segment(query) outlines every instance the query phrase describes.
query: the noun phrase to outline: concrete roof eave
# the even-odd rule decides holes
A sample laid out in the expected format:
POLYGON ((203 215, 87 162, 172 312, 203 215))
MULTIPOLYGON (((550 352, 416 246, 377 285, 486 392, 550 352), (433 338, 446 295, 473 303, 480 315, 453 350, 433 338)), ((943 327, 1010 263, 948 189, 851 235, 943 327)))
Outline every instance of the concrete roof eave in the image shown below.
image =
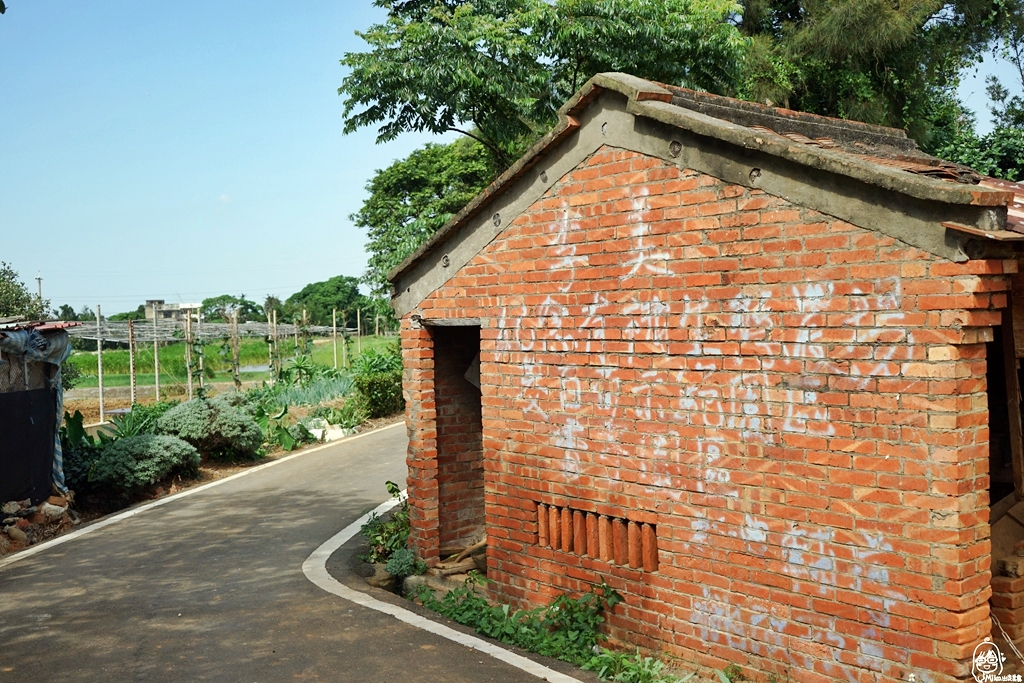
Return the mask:
MULTIPOLYGON (((964 211, 973 207, 974 225, 982 231, 999 231, 1005 228, 1006 207, 1014 201, 1012 192, 980 186, 946 181, 875 163, 868 157, 841 151, 805 145, 769 130, 759 130, 708 115, 673 103, 674 92, 668 87, 626 74, 604 72, 593 77, 560 109, 558 123, 525 154, 412 254, 387 274, 394 286, 423 270, 422 262, 489 207, 532 167, 580 130, 580 120, 593 118, 588 110, 605 92, 617 93, 626 99, 625 110, 637 119, 643 119, 739 150, 779 159, 804 168, 879 188, 883 195, 902 195, 940 208, 943 204, 963 222, 964 211)), ((952 248, 928 249, 937 255, 961 262, 967 258, 956 236, 952 248)), ((410 308, 408 302, 396 307, 400 314, 410 308)), ((843 122, 817 117, 835 126, 843 122)), ((499 221, 506 226, 512 219, 507 216, 499 221)), ((871 126, 881 131, 900 132, 871 126)), ((935 230, 945 230, 936 222, 935 230)), ((447 272, 454 274, 458 267, 447 272)))

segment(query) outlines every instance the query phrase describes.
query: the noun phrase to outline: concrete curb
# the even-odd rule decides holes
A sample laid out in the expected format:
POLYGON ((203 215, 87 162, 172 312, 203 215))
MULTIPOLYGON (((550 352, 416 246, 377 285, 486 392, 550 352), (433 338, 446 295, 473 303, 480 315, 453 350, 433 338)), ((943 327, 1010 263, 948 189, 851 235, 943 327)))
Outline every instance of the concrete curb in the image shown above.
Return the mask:
MULTIPOLYGON (((485 654, 551 683, 584 683, 578 679, 554 670, 478 637, 463 633, 398 606, 377 599, 366 593, 352 589, 331 576, 326 567, 329 558, 343 545, 356 535, 363 524, 374 514, 381 515, 399 503, 399 499, 391 499, 372 510, 350 524, 315 550, 302 565, 303 574, 315 585, 327 592, 373 610, 390 615, 403 622, 485 654)), ((407 494, 403 490, 402 499, 407 494)))

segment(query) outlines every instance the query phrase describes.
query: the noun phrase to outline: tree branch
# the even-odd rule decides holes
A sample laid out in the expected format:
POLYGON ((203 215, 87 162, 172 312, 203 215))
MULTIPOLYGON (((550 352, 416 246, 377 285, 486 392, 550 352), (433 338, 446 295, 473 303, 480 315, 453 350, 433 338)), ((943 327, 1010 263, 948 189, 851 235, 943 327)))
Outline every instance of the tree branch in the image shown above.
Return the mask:
POLYGON ((447 130, 465 135, 477 141, 495 153, 503 163, 506 159, 506 155, 497 146, 483 138, 464 130, 449 126, 447 130))

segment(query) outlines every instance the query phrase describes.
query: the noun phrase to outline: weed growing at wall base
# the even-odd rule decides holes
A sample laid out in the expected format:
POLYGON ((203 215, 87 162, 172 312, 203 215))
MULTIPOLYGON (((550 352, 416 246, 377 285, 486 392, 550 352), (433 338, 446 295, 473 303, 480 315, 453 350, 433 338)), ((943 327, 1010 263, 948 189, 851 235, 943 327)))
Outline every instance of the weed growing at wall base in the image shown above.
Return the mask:
POLYGON ((427 607, 461 624, 473 627, 478 633, 525 649, 546 656, 554 657, 580 666, 591 660, 598 642, 607 638, 597 630, 604 621, 603 612, 622 601, 620 595, 605 583, 595 586, 578 598, 563 594, 546 606, 527 610, 512 611, 508 604, 492 605, 476 591, 476 586, 487 580, 472 574, 463 587, 450 591, 438 601, 427 587, 421 587, 415 596, 427 607))

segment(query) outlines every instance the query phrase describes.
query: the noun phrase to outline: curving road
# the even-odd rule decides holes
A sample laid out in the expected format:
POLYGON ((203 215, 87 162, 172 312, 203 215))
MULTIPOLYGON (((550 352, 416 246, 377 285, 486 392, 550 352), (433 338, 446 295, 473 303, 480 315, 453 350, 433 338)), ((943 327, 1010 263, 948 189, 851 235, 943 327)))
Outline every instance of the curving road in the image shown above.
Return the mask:
POLYGON ((324 541, 385 499, 384 480, 404 482, 406 435, 401 425, 335 444, 168 503, 0 568, 0 681, 44 681, 48 683, 177 682, 203 681, 257 683, 293 681, 427 682, 537 682, 536 678, 509 665, 318 589, 302 573, 302 562, 324 541))

